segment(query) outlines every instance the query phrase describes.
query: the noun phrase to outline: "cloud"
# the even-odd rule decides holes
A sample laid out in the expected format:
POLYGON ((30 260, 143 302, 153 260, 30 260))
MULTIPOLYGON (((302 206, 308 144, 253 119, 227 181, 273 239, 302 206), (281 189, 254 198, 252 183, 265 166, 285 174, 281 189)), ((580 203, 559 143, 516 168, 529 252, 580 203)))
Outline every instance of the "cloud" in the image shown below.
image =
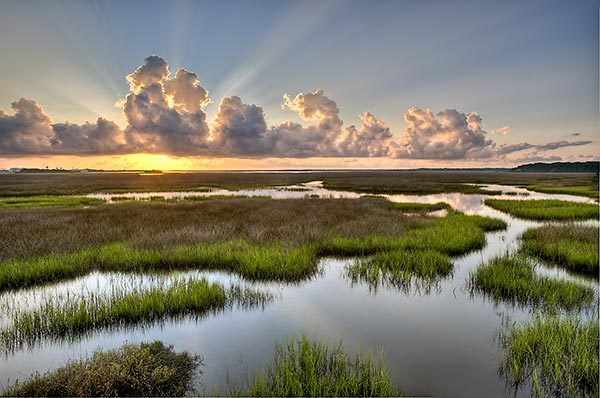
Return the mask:
POLYGON ((223 98, 219 104, 217 111, 215 120, 212 131, 212 138, 211 147, 214 152, 226 154, 251 155, 261 155, 270 153, 273 148, 272 140, 267 135, 267 126, 262 108, 256 105, 252 105, 244 104, 238 96, 223 98))
POLYGON ((10 115, 0 109, 0 153, 5 154, 34 154, 44 152, 50 145, 50 138, 52 134, 51 124, 52 120, 45 113, 40 104, 30 99, 23 98, 10 104, 14 114, 10 115))
POLYGON ((182 111, 193 112, 199 111, 211 101, 208 98, 208 92, 201 86, 197 76, 195 73, 189 72, 182 68, 179 68, 172 79, 166 80, 164 82, 164 90, 166 95, 170 96, 175 106, 182 111))
POLYGON ((324 95, 324 90, 320 88, 314 92, 306 94, 300 93, 293 98, 288 93, 284 94, 284 101, 282 105, 298 113, 300 117, 307 121, 314 120, 318 128, 324 131, 338 131, 341 127, 343 123, 339 117, 339 109, 335 101, 330 99, 324 95))
POLYGON ((147 87, 157 83, 161 83, 166 79, 169 74, 168 65, 164 59, 156 55, 153 55, 145 59, 144 65, 140 66, 132 73, 126 76, 126 80, 128 81, 132 92, 137 93, 144 87, 147 87))
POLYGON ((546 144, 540 145, 536 145, 535 148, 540 151, 544 151, 553 150, 565 147, 581 146, 590 144, 592 141, 585 140, 575 141, 569 141, 564 140, 560 141, 552 142, 546 144))
POLYGON ((491 132, 491 134, 497 134, 505 136, 508 135, 511 128, 510 126, 504 126, 502 127, 493 129, 491 132))
POLYGON ((512 162, 524 163, 545 162, 552 162, 563 161, 562 157, 557 155, 553 155, 545 156, 541 155, 537 152, 533 152, 524 156, 519 157, 512 162))
POLYGON ((530 151, 521 156, 533 158, 540 157, 538 153, 566 147, 588 145, 591 141, 559 141, 542 144, 533 144, 525 142, 498 145, 489 136, 496 134, 508 135, 510 127, 504 126, 486 133, 481 116, 475 112, 463 113, 453 108, 436 113, 412 106, 405 114, 406 129, 396 138, 386 123, 369 112, 360 113, 360 126, 345 126, 341 119, 339 105, 320 88, 306 94, 284 94, 282 107, 297 113, 303 122, 289 121, 269 127, 263 109, 259 105, 246 103, 238 96, 225 96, 219 103, 212 126, 208 126, 205 108, 210 102, 209 93, 201 84, 197 74, 182 68, 171 74, 168 63, 161 57, 154 55, 145 59, 144 63, 126 76, 130 91, 118 104, 123 110, 127 125, 123 130, 113 122, 100 117, 97 121, 78 124, 68 122, 54 123, 35 100, 23 98, 11 104, 12 115, 0 110, 0 154, 15 156, 27 154, 48 154, 69 155, 142 153, 169 154, 181 156, 302 158, 311 157, 355 157, 448 160, 504 159, 511 154, 530 151))
POLYGON ((144 65, 137 68, 134 72, 127 76, 132 91, 128 94, 123 102, 123 111, 128 124, 125 130, 125 139, 130 149, 135 152, 158 153, 167 153, 179 155, 195 154, 206 150, 209 130, 203 108, 208 102, 208 92, 202 88, 196 75, 180 68, 174 77, 170 77, 168 66, 165 60, 157 56, 146 57, 144 65))
POLYGON ((75 153, 80 154, 95 154, 118 153, 126 150, 123 133, 117 124, 100 117, 95 123, 91 123, 87 122, 81 125, 66 122, 54 124, 52 126, 53 135, 50 141, 51 149, 59 153, 71 154, 75 153))
POLYGON ((491 153, 494 146, 493 142, 486 138, 486 133, 482 128, 482 118, 474 112, 468 114, 462 113, 454 109, 449 109, 435 114, 430 110, 425 110, 412 106, 404 116, 407 126, 399 143, 392 145, 391 156, 397 158, 426 159, 442 159, 449 160, 479 157, 481 152, 491 153))
POLYGON ((389 127, 382 121, 369 112, 365 112, 359 116, 362 122, 360 130, 353 126, 348 127, 346 131, 336 142, 336 146, 340 154, 344 154, 355 157, 384 157, 388 155, 392 137, 392 134, 389 127))

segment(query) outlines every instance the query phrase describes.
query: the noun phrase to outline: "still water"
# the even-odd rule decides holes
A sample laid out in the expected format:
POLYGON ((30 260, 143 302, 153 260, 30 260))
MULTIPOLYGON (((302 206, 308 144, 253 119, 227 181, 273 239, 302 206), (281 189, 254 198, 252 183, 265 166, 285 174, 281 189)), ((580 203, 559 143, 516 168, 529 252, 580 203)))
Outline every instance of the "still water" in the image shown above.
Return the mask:
MULTIPOLYGON (((0 325, 5 324, 11 310, 33 308, 48 296, 58 300, 68 295, 110 294, 111 285, 147 287, 180 277, 196 275, 226 284, 242 284, 272 292, 275 298, 265 306, 252 309, 234 309, 198 319, 186 318, 138 327, 96 332, 73 341, 47 341, 4 355, 0 360, 0 382, 4 387, 8 380, 25 377, 35 371, 44 372, 62 365, 69 359, 88 355, 97 348, 117 348, 125 341, 135 342, 159 339, 179 350, 186 350, 203 356, 202 374, 197 380, 197 387, 209 392, 220 386, 222 392, 227 384, 244 385, 252 376, 254 370, 272 361, 275 343, 302 334, 333 344, 341 340, 348 351, 353 352, 357 348, 377 354, 384 350, 386 363, 394 384, 411 396, 470 397, 496 397, 513 396, 513 392, 497 374, 498 362, 497 335, 505 323, 529 319, 536 314, 529 309, 494 303, 479 295, 470 295, 467 286, 469 272, 495 256, 519 248, 519 237, 527 228, 541 224, 514 218, 485 206, 482 195, 453 193, 420 196, 404 195, 387 195, 388 200, 402 202, 445 202, 461 212, 496 217, 508 222, 508 230, 487 234, 487 244, 482 250, 454 259, 454 273, 429 291, 414 289, 403 291, 390 287, 381 287, 375 291, 362 283, 352 284, 344 269, 356 259, 322 258, 319 264, 322 272, 314 278, 298 284, 264 283, 249 283, 238 277, 224 273, 192 271, 163 276, 107 274, 94 273, 82 278, 45 287, 0 295, 0 325)), ((358 198, 361 194, 326 190, 318 181, 298 186, 236 191, 137 193, 113 195, 141 199, 153 196, 227 195, 268 196, 275 198, 301 198, 306 196, 358 198)), ((564 195, 540 194, 513 187, 489 185, 484 189, 499 190, 509 195, 495 196, 522 200, 545 198, 585 201, 589 199, 564 195)), ((561 278, 574 279, 597 288, 597 282, 539 264, 539 271, 561 278)), ((91 195, 110 200, 110 194, 91 195)), ((527 392, 521 391, 516 395, 525 396, 527 392)))

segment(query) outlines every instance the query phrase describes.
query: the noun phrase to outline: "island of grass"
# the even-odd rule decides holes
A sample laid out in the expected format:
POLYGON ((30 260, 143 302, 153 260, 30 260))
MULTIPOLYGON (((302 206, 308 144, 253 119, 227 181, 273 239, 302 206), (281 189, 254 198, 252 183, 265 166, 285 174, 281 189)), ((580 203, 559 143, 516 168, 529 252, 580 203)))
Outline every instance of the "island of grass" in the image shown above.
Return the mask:
POLYGON ((525 252, 556 265, 563 267, 570 271, 598 277, 599 271, 599 231, 598 227, 573 224, 566 225, 545 225, 538 228, 528 229, 523 235, 523 243, 522 247, 525 252))
POLYGON ((554 312, 559 309, 577 309, 590 304, 594 298, 594 290, 590 287, 578 283, 536 274, 533 260, 522 253, 517 253, 494 258, 489 264, 479 266, 470 276, 470 287, 473 292, 478 292, 488 296, 497 301, 503 301, 524 306, 530 306, 554 312))
POLYGON ((583 320, 573 317, 538 318, 529 323, 513 325, 500 334, 500 372, 513 386, 517 390, 524 387, 525 391, 530 390, 532 396, 575 397, 599 397, 599 362, 598 358, 599 346, 599 329, 598 318, 583 320))
POLYGON ((101 199, 91 198, 80 196, 73 196, 67 195, 63 196, 57 195, 39 195, 37 196, 0 197, 0 209, 5 208, 23 208, 48 207, 64 207, 87 206, 99 205, 100 204, 105 203, 105 201, 101 199))
POLYGON ((371 289, 377 289, 379 285, 393 286, 402 290, 407 290, 416 284, 417 289, 423 287, 426 291, 434 284, 451 273, 453 266, 448 256, 434 250, 414 250, 401 249, 377 253, 367 258, 361 258, 347 267, 348 276, 355 283, 359 281, 367 283, 371 289))
POLYGON ((78 396, 183 396, 191 390, 194 377, 201 362, 200 358, 186 352, 178 353, 174 352, 173 347, 163 345, 159 340, 151 343, 125 344, 119 350, 104 351, 98 350, 88 359, 72 360, 64 366, 44 374, 35 373, 23 382, 17 382, 0 395, 13 397, 20 396, 61 397, 78 396))
POLYGON ((70 338, 81 335, 93 330, 145 323, 149 323, 166 318, 176 318, 188 315, 202 316, 212 312, 220 311, 235 304, 245 307, 263 305, 272 298, 269 294, 236 286, 226 289, 220 284, 208 282, 204 279, 191 278, 186 280, 177 280, 170 286, 162 285, 148 289, 132 290, 117 286, 113 287, 109 295, 93 295, 83 298, 75 298, 70 296, 63 302, 56 302, 50 299, 43 302, 39 308, 28 311, 16 311, 8 315, 11 320, 9 325, 0 330, 0 340, 5 350, 11 351, 26 344, 30 346, 38 340, 70 338))
POLYGON ((250 199, 208 201, 202 204, 179 203, 168 206, 148 202, 123 206, 105 206, 83 209, 53 209, 51 218, 45 209, 4 212, 6 228, 0 230, 0 259, 0 290, 18 289, 85 275, 93 271, 138 272, 165 271, 176 269, 207 269, 229 271, 254 280, 298 281, 316 274, 318 257, 326 255, 341 256, 368 255, 390 250, 431 250, 447 255, 459 255, 485 246, 485 231, 506 228, 504 221, 485 217, 469 216, 454 212, 443 218, 407 217, 390 202, 370 199, 353 200, 327 199, 317 201, 300 199, 270 201, 250 199))
POLYGON ((584 203, 551 199, 535 200, 514 200, 492 199, 485 199, 485 205, 520 218, 534 220, 546 221, 547 220, 574 220, 597 219, 599 215, 599 205, 596 203, 584 203))
POLYGON ((357 397, 399 396, 401 392, 393 387, 386 368, 381 358, 377 361, 373 359, 370 353, 363 355, 358 351, 353 357, 346 353, 340 344, 332 348, 316 341, 311 341, 304 336, 296 340, 289 340, 284 344, 276 345, 276 356, 272 364, 268 365, 264 370, 256 373, 247 389, 235 391, 236 395, 258 397, 357 397))

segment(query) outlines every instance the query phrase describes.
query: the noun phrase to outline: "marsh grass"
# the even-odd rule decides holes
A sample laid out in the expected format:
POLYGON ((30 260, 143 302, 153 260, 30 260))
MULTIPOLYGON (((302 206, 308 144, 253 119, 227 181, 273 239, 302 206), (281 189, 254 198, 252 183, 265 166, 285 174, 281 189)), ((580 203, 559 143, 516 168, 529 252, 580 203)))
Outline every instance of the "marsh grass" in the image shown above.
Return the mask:
POLYGON ((358 351, 353 357, 345 352, 341 344, 331 348, 319 342, 311 341, 304 336, 296 340, 289 340, 284 344, 277 344, 274 362, 261 372, 257 372, 251 382, 246 392, 239 391, 239 395, 285 397, 326 397, 330 396, 345 397, 363 397, 400 395, 400 391, 393 388, 382 357, 375 361, 370 353, 363 355, 358 351))
POLYGON ((440 210, 451 210, 451 206, 444 202, 430 203, 413 203, 397 202, 393 202, 394 207, 403 211, 406 212, 427 213, 440 210))
POLYGON ((535 272, 533 260, 522 253, 516 253, 494 258, 489 264, 481 265, 470 274, 470 288, 472 292, 479 292, 489 296, 498 301, 504 301, 525 306, 529 305, 549 311, 555 311, 559 309, 577 309, 592 302, 594 298, 594 290, 590 287, 585 286, 575 282, 539 275, 535 272))
POLYGON ((8 261, 0 266, 0 291, 19 289, 82 276, 94 271, 135 272, 145 272, 168 271, 179 269, 221 270, 231 272, 252 280, 296 281, 309 277, 317 271, 316 251, 311 245, 287 249, 280 245, 255 245, 242 241, 226 241, 207 244, 183 245, 165 249, 137 249, 121 242, 83 250, 72 254, 59 254, 41 257, 27 261, 21 260, 8 261))
POLYGON ((486 199, 485 204, 490 207, 510 214, 519 218, 537 220, 569 220, 598 219, 599 213, 599 205, 596 203, 583 203, 550 199, 538 200, 514 200, 486 199))
POLYGON ((346 268, 347 275, 353 283, 362 282, 368 284, 371 289, 377 290, 379 286, 392 286, 405 292, 413 287, 428 292, 438 282, 452 272, 453 266, 448 256, 432 250, 394 250, 385 252, 380 252, 368 258, 359 259, 346 268))
POLYGON ((403 249, 434 250, 449 255, 459 255, 482 248, 485 244, 485 232, 503 229, 507 226, 504 221, 487 217, 475 216, 468 216, 458 213, 452 213, 445 217, 434 219, 430 218, 427 226, 411 230, 402 236, 389 237, 383 236, 374 236, 363 238, 334 237, 323 242, 319 248, 319 254, 323 255, 342 256, 369 255, 381 251, 403 249))
POLYGON ((292 247, 321 242, 333 236, 350 237, 386 236, 391 237, 403 235, 409 230, 430 224, 429 220, 418 217, 409 217, 393 208, 390 202, 369 199, 267 200, 249 198, 245 199, 210 200, 199 203, 187 201, 176 202, 167 206, 161 203, 139 202, 82 208, 40 209, 4 209, 0 215, 0 262, 12 259, 24 259, 56 253, 70 253, 117 242, 127 243, 136 248, 160 249, 178 246, 227 241, 233 239, 246 241, 252 244, 281 244, 292 247))
POLYGON ((0 340, 7 351, 11 351, 24 345, 31 345, 42 339, 70 339, 98 329, 111 328, 127 325, 147 324, 165 318, 177 318, 188 315, 202 316, 212 312, 220 311, 237 304, 245 308, 266 304, 271 298, 269 294, 232 285, 228 290, 218 283, 208 283, 206 279, 188 278, 176 280, 168 286, 164 284, 144 289, 136 287, 124 288, 120 286, 113 286, 110 294, 89 294, 84 297, 68 297, 58 302, 51 298, 45 299, 38 308, 22 311, 16 310, 10 315, 11 321, 9 325, 0 331, 0 340))
POLYGON ((101 204, 106 202, 104 200, 79 196, 57 196, 41 195, 39 196, 2 197, 0 197, 0 209, 24 209, 38 207, 71 207, 92 206, 101 204))
POLYGON ((160 340, 149 343, 127 344, 116 350, 104 351, 98 350, 88 359, 71 360, 66 365, 43 374, 35 373, 29 378, 10 387, 0 395, 6 396, 42 396, 46 397, 89 396, 183 396, 191 390, 194 377, 201 363, 201 358, 185 352, 176 353, 171 346, 165 346, 160 340))
POLYGON ((599 269, 599 231, 598 227, 573 224, 562 225, 547 225, 537 228, 528 229, 523 235, 523 250, 527 253, 565 268, 571 271, 598 277, 599 269))
POLYGON ((572 193, 588 195, 595 189, 597 198, 598 184, 592 180, 593 175, 582 173, 553 173, 456 171, 450 172, 429 170, 411 171, 365 171, 357 170, 352 172, 344 171, 295 172, 294 173, 268 172, 245 173, 225 172, 165 173, 160 175, 146 176, 135 173, 85 173, 0 174, 0 196, 49 195, 78 195, 99 192, 135 192, 204 190, 214 188, 240 189, 273 186, 293 185, 317 180, 324 181, 325 187, 339 190, 343 189, 369 193, 390 193, 425 194, 451 192, 476 193, 487 193, 475 184, 499 184, 529 186, 544 189, 571 189, 572 193))
POLYGON ((583 196, 592 198, 597 199, 599 198, 599 193, 598 184, 592 184, 579 186, 575 185, 569 186, 546 186, 539 184, 533 184, 526 186, 529 190, 542 193, 555 194, 573 195, 578 196, 583 196))
POLYGON ((597 397, 599 393, 599 364, 598 360, 599 344, 599 329, 597 317, 587 320, 564 316, 548 318, 537 318, 531 322, 520 325, 513 325, 500 333, 500 372, 516 389, 528 385, 533 396, 540 397, 552 396, 559 397, 597 397))
MULTIPOLYGON (((249 224, 240 225, 255 239, 220 240, 216 237, 236 235, 233 228, 226 234, 214 234, 209 225, 195 228, 195 232, 204 227, 214 238, 202 243, 156 246, 145 248, 129 243, 108 243, 74 252, 8 260, 0 264, 0 291, 34 286, 84 275, 95 270, 102 271, 133 272, 166 271, 174 269, 208 269, 232 272, 252 280, 298 281, 316 274, 318 257, 326 255, 343 256, 370 255, 381 251, 404 249, 435 250, 448 255, 459 255, 485 246, 485 231, 506 227, 504 221, 452 213, 443 218, 406 218, 389 203, 380 204, 368 199, 356 201, 341 202, 342 210, 347 204, 351 208, 365 209, 372 214, 380 212, 372 222, 381 220, 383 225, 374 225, 361 218, 354 221, 330 202, 325 201, 325 208, 334 209, 333 213, 322 213, 325 219, 314 220, 312 215, 304 216, 304 224, 290 225, 287 218, 296 216, 285 207, 283 213, 277 201, 248 200, 256 208, 274 210, 267 216, 277 220, 277 224, 262 224, 265 220, 258 220, 255 215, 242 214, 249 224), (290 235, 290 240, 274 239, 290 235), (349 228, 365 226, 366 230, 349 228), (313 230, 301 230, 306 227, 317 228, 313 230), (389 224, 393 219, 400 224, 389 224)), ((218 207, 218 217, 226 217, 220 210, 225 202, 216 201, 214 208, 208 201, 202 209, 204 215, 218 207)), ((244 199, 231 206, 232 216, 248 205, 244 199)), ((129 204, 121 210, 136 209, 140 207, 129 204)), ((310 200, 294 200, 306 206, 310 200)), ((165 216, 157 212, 157 223, 165 216)), ((193 218, 195 212, 184 212, 193 218)), ((152 235, 152 243, 158 238, 152 235)), ((178 237, 169 235, 170 240, 178 237)), ((244 235, 243 229, 237 235, 244 235)))

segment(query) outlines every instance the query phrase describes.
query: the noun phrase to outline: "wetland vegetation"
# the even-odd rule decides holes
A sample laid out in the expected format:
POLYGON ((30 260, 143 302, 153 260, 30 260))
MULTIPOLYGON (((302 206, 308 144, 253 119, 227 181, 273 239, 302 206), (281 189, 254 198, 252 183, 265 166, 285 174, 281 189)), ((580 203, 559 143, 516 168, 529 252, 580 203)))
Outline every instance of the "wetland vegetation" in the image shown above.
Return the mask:
POLYGON ((271 298, 269 294, 232 285, 228 290, 218 283, 210 283, 203 279, 188 278, 176 280, 169 286, 161 285, 147 289, 112 287, 110 294, 89 294, 82 298, 70 296, 61 301, 45 300, 36 310, 12 311, 10 324, 0 331, 0 339, 5 349, 9 351, 26 344, 30 345, 41 339, 70 339, 94 330, 119 326, 153 322, 161 319, 181 317, 187 315, 202 316, 210 312, 215 312, 236 304, 244 306, 263 305, 271 298))
POLYGON ((472 184, 498 184, 524 186, 537 191, 546 190, 550 193, 559 193, 579 195, 598 198, 598 180, 590 173, 538 173, 526 172, 444 171, 427 170, 405 171, 398 170, 366 171, 353 171, 269 172, 206 172, 184 173, 164 173, 156 175, 145 175, 138 173, 64 173, 0 174, 0 196, 47 195, 79 195, 100 192, 114 192, 191 191, 212 188, 243 189, 297 184, 317 180, 324 181, 325 188, 371 193, 424 194, 452 192, 473 193, 490 193, 472 184))
POLYGON ((48 207, 62 207, 85 206, 90 206, 102 204, 104 201, 100 199, 90 198, 82 196, 73 196, 67 195, 63 196, 55 195, 39 195, 37 196, 3 197, 0 197, 0 209, 7 208, 25 208, 48 207))
POLYGON ((594 289, 576 282, 564 280, 538 274, 535 269, 535 262, 524 254, 514 253, 495 258, 488 264, 479 266, 470 276, 471 291, 488 295, 494 300, 510 302, 524 306, 530 305, 552 311, 556 311, 561 308, 566 309, 575 309, 581 306, 590 304, 594 298, 594 289))
POLYGON ((189 392, 193 385, 193 379, 201 363, 201 357, 185 352, 176 353, 171 346, 165 346, 160 340, 149 343, 127 344, 118 349, 106 351, 98 350, 88 359, 71 360, 66 365, 42 374, 36 373, 24 381, 16 383, 1 394, 5 396, 42 396, 46 397, 89 396, 107 397, 112 396, 182 396, 189 392))
POLYGON ((599 213, 599 207, 598 203, 583 203, 549 199, 535 200, 514 200, 492 199, 486 199, 485 204, 493 208, 510 214, 520 218, 526 219, 546 221, 547 220, 575 220, 598 219, 599 213))
POLYGON ((523 250, 529 254, 567 269, 571 271, 598 277, 599 269, 599 231, 598 227, 573 224, 567 225, 544 225, 540 227, 528 229, 523 235, 523 250))
POLYGON ((284 344, 277 344, 274 362, 255 374, 247 390, 240 394, 258 397, 362 397, 392 396, 400 394, 400 390, 393 387, 382 356, 376 360, 369 352, 365 355, 358 352, 352 356, 345 352, 341 343, 332 348, 318 341, 312 341, 303 336, 295 340, 288 339, 284 344))
POLYGON ((354 283, 359 282, 366 282, 371 288, 376 289, 382 284, 390 285, 403 290, 409 289, 414 285, 427 291, 433 284, 451 273, 453 266, 449 257, 439 252, 431 250, 405 250, 401 249, 377 253, 370 257, 358 260, 347 267, 348 275, 354 283))
MULTIPOLYGON (((475 184, 498 183, 557 190, 593 190, 589 175, 544 175, 525 173, 378 172, 250 173, 204 173, 143 176, 129 173, 0 176, 0 235, 0 298, 5 309, 0 336, 7 357, 28 347, 43 351, 43 344, 85 344, 83 340, 110 333, 136 333, 147 328, 175 328, 188 321, 213 322, 211 314, 259 309, 266 312, 278 303, 268 286, 292 296, 300 290, 323 305, 323 311, 335 308, 341 314, 315 311, 322 317, 316 324, 295 312, 308 303, 299 299, 263 317, 279 340, 282 326, 293 322, 310 327, 353 327, 367 319, 394 326, 404 340, 391 339, 393 345, 416 340, 400 326, 428 319, 425 313, 412 318, 410 311, 394 312, 398 305, 420 305, 410 297, 411 287, 428 292, 434 285, 442 300, 435 301, 436 294, 417 295, 440 310, 462 312, 451 304, 469 306, 475 301, 483 303, 477 311, 491 311, 500 302, 509 304, 507 311, 531 320, 535 312, 559 317, 516 324, 501 336, 500 373, 517 389, 527 384, 534 395, 590 395, 599 389, 588 376, 597 368, 597 343, 588 338, 597 331, 597 316, 587 311, 597 299, 597 288, 568 274, 560 277, 546 273, 536 259, 585 275, 598 274, 598 229, 595 223, 541 224, 511 218, 516 217, 544 221, 598 218, 598 205, 557 200, 503 200, 524 195, 521 190, 510 189, 501 200, 488 198, 484 204, 505 212, 501 219, 487 216, 499 214, 481 204, 482 196, 500 193, 475 184), (237 194, 210 197, 188 196, 172 199, 152 194, 139 202, 125 192, 184 191, 204 192, 216 187, 232 189, 277 186, 281 192, 305 192, 306 187, 281 187, 313 180, 322 180, 327 188, 369 193, 358 199, 291 199, 269 200, 237 194), (373 307, 356 318, 343 305, 357 307, 352 295, 376 290, 368 300, 375 300, 380 288, 391 306, 373 307), (329 262, 342 264, 332 288, 340 290, 340 300, 324 300, 319 283, 329 262), (423 198, 423 203, 394 203, 384 193, 423 193, 459 192, 445 197, 423 198), (131 286, 100 278, 104 290, 89 284, 106 272, 118 281, 131 278, 131 286), (75 195, 113 191, 112 203, 75 195), (570 332, 578 340, 572 348, 565 345, 570 332), (21 299, 25 305, 11 309, 21 299), (439 218, 430 213, 444 210, 439 218)), ((341 344, 332 346, 303 337, 277 344, 273 361, 259 372, 248 366, 245 381, 210 384, 203 391, 252 396, 391 396, 412 377, 408 377, 395 387, 382 358, 344 352, 341 344)), ((5 395, 179 395, 196 392, 199 357, 187 353, 176 354, 171 347, 156 343, 126 346, 114 351, 102 351, 9 387, 5 395), (111 369, 121 365, 123 352, 146 362, 114 376, 111 369), (124 380, 133 384, 130 390, 123 388, 124 380), (173 363, 162 367, 163 358, 173 363)), ((404 357, 411 358, 410 347, 400 347, 392 363, 395 375, 404 357)), ((224 335, 249 323, 242 315, 238 324, 216 332, 224 335)), ((407 394, 430 393, 413 383, 407 394)), ((217 356, 228 355, 216 338, 217 356)), ((414 357, 410 360, 429 370, 431 365, 414 357)), ((272 334, 262 329, 252 329, 256 334, 272 334)), ((464 335, 469 332, 446 320, 464 335)), ((495 373, 488 380, 488 384, 499 380, 495 373)), ((202 348, 190 350, 203 356, 202 348)), ((458 343, 462 336, 446 341, 458 343)), ((265 364, 252 359, 247 364, 265 364)), ((205 330, 194 324, 199 334, 205 330)), ((292 328, 291 333, 307 332, 292 328)))
POLYGON ((318 256, 329 255, 346 256, 372 254, 381 251, 401 249, 435 250, 448 255, 460 255, 485 245, 485 232, 505 228, 507 224, 500 220, 454 213, 442 218, 417 218, 405 216, 402 211, 386 201, 369 199, 353 200, 277 200, 244 199, 240 200, 213 200, 199 205, 183 204, 166 207, 149 203, 118 207, 54 210, 51 217, 42 210, 9 214, 8 223, 11 227, 2 232, 7 259, 0 264, 0 290, 17 289, 82 276, 94 270, 125 272, 161 271, 177 269, 209 269, 229 271, 250 279, 298 281, 316 273, 318 256), (51 233, 54 229, 33 223, 11 222, 15 220, 30 217, 54 224, 65 219, 72 220, 59 235, 51 233), (26 256, 38 249, 51 251, 47 255, 26 256), (239 240, 223 240, 232 235, 240 236, 239 240), (34 236, 30 230, 41 231, 43 235, 34 236), (123 219, 124 213, 135 213, 123 219), (186 243, 195 238, 196 243, 186 243), (162 218, 167 224, 159 224, 162 218))
POLYGON ((560 316, 560 317, 538 318, 528 323, 511 325, 500 333, 500 371, 515 388, 530 387, 531 396, 540 397, 552 396, 559 397, 597 397, 599 393, 599 363, 598 359, 599 345, 599 329, 597 317, 586 320, 575 317, 560 316))

